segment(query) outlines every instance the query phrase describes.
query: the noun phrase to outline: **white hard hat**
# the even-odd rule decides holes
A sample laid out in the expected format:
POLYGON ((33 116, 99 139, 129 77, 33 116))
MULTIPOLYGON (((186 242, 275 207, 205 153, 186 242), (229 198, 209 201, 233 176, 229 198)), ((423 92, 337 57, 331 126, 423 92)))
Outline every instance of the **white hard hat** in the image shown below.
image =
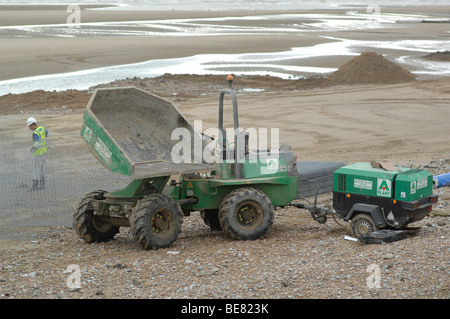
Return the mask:
POLYGON ((33 125, 32 124, 37 122, 35 118, 31 117, 27 119, 27 126, 33 125))

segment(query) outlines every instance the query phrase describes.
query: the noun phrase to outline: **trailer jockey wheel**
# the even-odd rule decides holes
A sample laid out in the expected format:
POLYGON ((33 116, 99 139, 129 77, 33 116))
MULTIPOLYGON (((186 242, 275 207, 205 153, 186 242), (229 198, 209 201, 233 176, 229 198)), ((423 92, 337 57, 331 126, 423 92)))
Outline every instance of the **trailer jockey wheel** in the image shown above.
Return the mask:
POLYGON ((234 239, 247 240, 254 240, 263 237, 270 229, 273 223, 274 213, 274 208, 269 198, 260 190, 248 187, 235 189, 226 196, 220 206, 219 211, 219 219, 222 231, 223 229, 226 236, 234 239))
POLYGON ((371 216, 367 214, 358 214, 352 218, 351 223, 351 231, 352 235, 358 238, 365 235, 378 230, 378 228, 375 223, 371 216))

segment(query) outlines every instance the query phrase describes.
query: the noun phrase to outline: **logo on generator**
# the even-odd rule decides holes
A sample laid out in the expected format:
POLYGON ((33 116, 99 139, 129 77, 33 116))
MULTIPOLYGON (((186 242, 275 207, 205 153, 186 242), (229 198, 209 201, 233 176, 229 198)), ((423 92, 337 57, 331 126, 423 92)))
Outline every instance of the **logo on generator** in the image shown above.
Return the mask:
POLYGON ((410 194, 415 194, 416 192, 417 187, 416 182, 417 181, 412 181, 411 184, 410 194))
POLYGON ((391 180, 387 179, 382 179, 378 178, 377 181, 377 196, 386 197, 391 197, 391 180))

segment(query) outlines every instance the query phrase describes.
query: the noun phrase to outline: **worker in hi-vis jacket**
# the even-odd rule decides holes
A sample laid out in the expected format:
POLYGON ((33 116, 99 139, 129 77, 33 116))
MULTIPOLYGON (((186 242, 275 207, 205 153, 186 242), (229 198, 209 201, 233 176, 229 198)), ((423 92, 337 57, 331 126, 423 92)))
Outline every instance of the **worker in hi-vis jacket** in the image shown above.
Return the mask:
POLYGON ((33 181, 31 189, 33 191, 40 189, 45 189, 45 166, 47 150, 47 138, 49 134, 48 130, 42 126, 37 126, 35 118, 31 117, 27 119, 27 125, 30 130, 33 131, 32 140, 33 138, 33 145, 31 149, 32 154, 34 158, 33 181))

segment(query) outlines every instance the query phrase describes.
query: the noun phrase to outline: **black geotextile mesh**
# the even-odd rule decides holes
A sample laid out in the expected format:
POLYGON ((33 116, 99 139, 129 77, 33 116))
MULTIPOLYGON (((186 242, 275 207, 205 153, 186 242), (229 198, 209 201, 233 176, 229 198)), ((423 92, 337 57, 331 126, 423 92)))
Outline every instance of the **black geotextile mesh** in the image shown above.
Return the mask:
POLYGON ((336 169, 345 165, 343 162, 297 162, 298 179, 297 194, 297 198, 307 197, 311 197, 317 194, 324 194, 332 191, 333 181, 333 174, 336 169))

